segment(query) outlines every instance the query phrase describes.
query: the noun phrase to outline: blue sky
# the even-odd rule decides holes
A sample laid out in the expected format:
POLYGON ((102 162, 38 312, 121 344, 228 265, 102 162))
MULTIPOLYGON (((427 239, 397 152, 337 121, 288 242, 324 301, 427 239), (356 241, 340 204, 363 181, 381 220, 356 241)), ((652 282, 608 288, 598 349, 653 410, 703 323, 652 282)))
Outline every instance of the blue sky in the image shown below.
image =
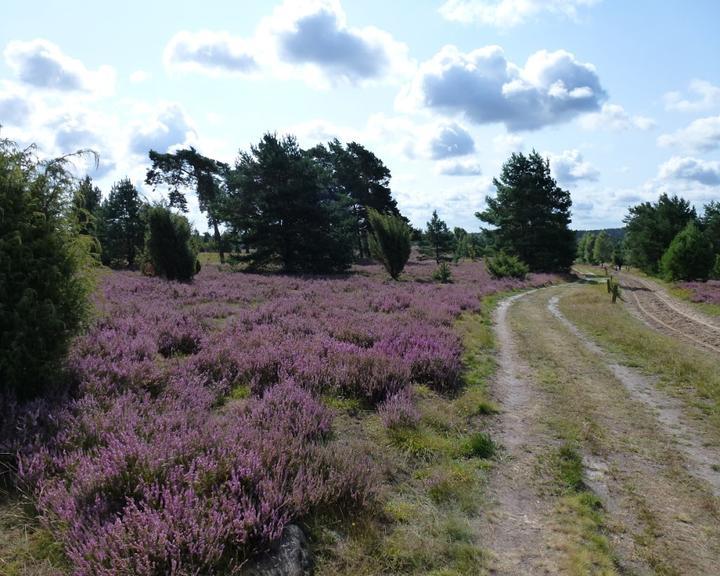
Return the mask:
MULTIPOLYGON (((142 187, 148 148, 167 150, 191 144, 208 155, 230 162, 266 131, 291 132, 307 147, 334 137, 361 142, 380 156, 393 172, 392 187, 400 208, 417 225, 423 225, 435 208, 448 223, 476 231, 481 223, 473 216, 493 190, 492 181, 510 152, 537 150, 549 158, 555 178, 573 194, 573 227, 590 228, 620 225, 628 206, 666 192, 679 194, 699 205, 720 197, 720 39, 720 3, 715 1, 585 0, 290 0, 283 2, 109 2, 4 2, 0 34, 0 135, 25 144, 36 142, 44 156, 57 155, 89 147, 101 152, 100 168, 84 165, 106 194, 114 180, 127 176, 142 187)), ((200 230, 206 227, 194 208, 190 215, 200 230)), ((148 199, 158 198, 162 192, 142 188, 148 199)))

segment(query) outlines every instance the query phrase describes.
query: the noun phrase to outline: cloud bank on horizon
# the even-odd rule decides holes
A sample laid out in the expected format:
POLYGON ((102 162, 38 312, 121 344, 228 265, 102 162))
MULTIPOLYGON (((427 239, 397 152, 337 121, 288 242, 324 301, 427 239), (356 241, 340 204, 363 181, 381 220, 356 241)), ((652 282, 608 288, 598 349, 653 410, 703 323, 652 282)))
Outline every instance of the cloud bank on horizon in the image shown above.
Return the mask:
MULTIPOLYGON (((81 165, 108 191, 110 183, 126 176, 142 186, 149 148, 164 151, 190 145, 228 162, 266 131, 294 132, 304 146, 334 138, 359 141, 377 153, 393 171, 393 188, 401 208, 416 225, 423 225, 434 208, 452 225, 479 228, 472 214, 481 209, 504 160, 512 153, 537 149, 547 157, 556 180, 573 193, 575 227, 618 226, 629 204, 654 198, 661 192, 678 193, 699 204, 720 196, 720 70, 707 63, 700 74, 684 77, 678 71, 672 84, 660 74, 639 85, 622 82, 643 63, 626 51, 627 62, 609 59, 589 39, 594 33, 605 42, 609 22, 618 22, 617 8, 597 0, 446 0, 426 9, 411 2, 388 4, 331 0, 286 0, 272 8, 255 7, 256 16, 240 25, 233 19, 203 18, 212 10, 199 11, 192 20, 167 18, 153 36, 157 50, 133 57, 110 38, 102 47, 81 43, 72 33, 36 35, 32 26, 14 26, 12 36, 3 38, 0 72, 0 135, 25 144, 36 142, 44 155, 58 155, 89 147, 101 153, 100 166, 81 165), (581 27, 589 40, 580 42, 573 31, 581 27)), ((112 23, 96 20, 110 37, 112 23)), ((204 229, 203 220, 195 213, 195 225, 204 229)), ((232 3, 222 7, 233 14, 232 3)))

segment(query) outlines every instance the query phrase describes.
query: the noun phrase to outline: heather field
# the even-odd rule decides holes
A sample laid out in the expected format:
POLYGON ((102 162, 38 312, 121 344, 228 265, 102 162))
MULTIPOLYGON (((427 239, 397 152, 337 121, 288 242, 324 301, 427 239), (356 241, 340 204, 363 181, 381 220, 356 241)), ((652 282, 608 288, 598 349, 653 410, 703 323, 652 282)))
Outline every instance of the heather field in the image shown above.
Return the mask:
MULTIPOLYGON (((182 574, 235 573, 253 555, 261 552, 291 523, 301 523, 318 539, 324 527, 353 517, 376 518, 405 481, 372 438, 394 445, 400 453, 428 464, 422 443, 423 404, 430 396, 449 401, 464 387, 466 354, 457 322, 479 311, 482 299, 493 293, 546 284, 557 277, 533 274, 526 282, 491 279, 480 261, 452 265, 453 284, 432 283, 433 262, 409 262, 403 282, 390 282, 377 266, 356 266, 349 275, 319 278, 233 272, 209 265, 190 283, 174 283, 128 271, 104 274, 95 293, 96 318, 89 329, 75 340, 66 366, 74 388, 61 399, 39 401, 6 420, 6 437, 19 452, 20 484, 36 509, 45 538, 60 544, 53 563, 60 571, 71 566, 73 574, 182 574)), ((464 456, 482 455, 481 437, 458 438, 454 445, 464 456)), ((436 473, 423 480, 430 488, 444 481, 436 473)), ((391 563, 402 572, 414 572, 413 564, 391 563)))
POLYGON ((709 280, 705 282, 684 282, 679 284, 679 287, 687 292, 689 299, 693 302, 711 304, 720 306, 720 280, 709 280))

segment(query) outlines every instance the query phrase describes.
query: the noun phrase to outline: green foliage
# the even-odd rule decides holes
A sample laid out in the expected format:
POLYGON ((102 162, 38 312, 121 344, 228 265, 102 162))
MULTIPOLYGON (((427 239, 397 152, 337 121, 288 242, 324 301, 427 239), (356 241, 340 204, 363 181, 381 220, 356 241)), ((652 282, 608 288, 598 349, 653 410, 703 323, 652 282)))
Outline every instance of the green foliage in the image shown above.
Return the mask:
POLYGON ((579 238, 577 242, 576 249, 576 259, 578 262, 585 263, 587 262, 585 255, 585 252, 589 234, 584 232, 579 238))
POLYGON ((209 226, 213 227, 215 247, 220 256, 220 262, 224 264, 224 246, 219 228, 221 209, 226 188, 225 184, 229 168, 226 164, 199 154, 192 146, 172 153, 159 153, 151 149, 148 154, 152 164, 146 175, 146 183, 155 187, 162 184, 170 188, 169 196, 170 206, 180 208, 183 212, 187 212, 187 202, 183 189, 194 189, 198 199, 200 211, 207 214, 209 226))
POLYGON ((612 258, 614 248, 614 244, 612 239, 605 231, 601 231, 595 239, 593 249, 593 258, 594 262, 602 264, 610 262, 612 258))
POLYGON ((13 143, 0 140, 0 391, 28 398, 38 394, 55 372, 71 338, 81 325, 87 311, 88 278, 83 273, 83 253, 78 244, 71 212, 73 180, 65 169, 66 159, 42 162, 34 157, 31 150, 18 150, 13 143))
POLYGON ((580 492, 585 490, 583 462, 580 452, 571 444, 565 444, 558 449, 555 458, 555 467, 559 481, 564 489, 574 492, 580 492))
POLYGON ((83 235, 93 236, 97 237, 97 220, 101 205, 101 192, 99 188, 93 185, 92 180, 89 176, 86 176, 74 191, 73 195, 71 213, 78 227, 78 232, 83 235))
POLYGON ((494 256, 485 259, 485 263, 486 267, 492 276, 499 278, 509 277, 523 279, 526 277, 529 271, 528 266, 517 257, 501 251, 494 256))
POLYGON ((630 263, 647 273, 653 274, 658 272, 661 258, 666 251, 677 234, 684 229, 689 222, 697 220, 695 211, 688 202, 676 196, 670 197, 663 193, 656 203, 647 202, 631 207, 628 214, 624 220, 626 224, 626 234, 625 241, 630 263))
POLYGON ((715 258, 713 268, 711 269, 710 276, 711 278, 716 280, 720 280, 720 253, 715 255, 715 258))
POLYGON ((347 199, 338 194, 333 188, 324 185, 323 172, 310 155, 302 150, 293 136, 279 138, 273 134, 265 134, 260 142, 248 152, 241 152, 228 180, 228 197, 225 203, 225 218, 246 245, 253 249, 245 258, 252 268, 262 268, 278 262, 286 271, 320 273, 346 270, 352 261, 352 223, 347 199))
POLYGON ((101 246, 98 234, 101 203, 101 190, 93 185, 90 177, 86 176, 74 190, 70 210, 70 221, 74 226, 78 235, 78 240, 85 245, 95 262, 99 262, 101 258, 101 246))
POLYGON ((452 251, 453 243, 453 236, 445 222, 438 217, 437 210, 434 209, 431 220, 427 224, 423 239, 423 251, 433 256, 438 264, 445 258, 448 253, 452 251))
POLYGON ((377 156, 357 142, 352 142, 343 146, 336 138, 326 146, 321 144, 306 152, 320 171, 324 186, 335 191, 343 198, 353 224, 353 234, 360 258, 370 255, 369 246, 369 235, 371 227, 368 215, 369 208, 384 214, 400 216, 396 202, 392 197, 389 185, 391 176, 390 171, 377 156))
POLYGON ((534 271, 567 270, 573 262, 575 250, 574 233, 569 229, 571 201, 570 193, 560 188, 551 175, 549 163, 534 151, 526 157, 521 153, 512 155, 502 168, 501 176, 493 181, 497 191, 496 198, 487 197, 487 209, 475 216, 497 228, 492 233, 499 249, 516 254, 534 271))
POLYGON ((138 191, 130 180, 126 178, 112 186, 109 197, 102 205, 98 232, 102 248, 102 260, 104 264, 116 267, 135 267, 138 255, 142 252, 145 238, 146 218, 147 206, 142 200, 138 191))
POLYGON ((478 432, 471 435, 468 439, 464 448, 464 452, 466 456, 486 459, 491 458, 495 455, 498 448, 488 433, 478 432))
POLYGON ((617 243, 613 249, 612 258, 612 263, 620 269, 621 269, 625 262, 624 248, 622 244, 617 243))
POLYGON ((147 252, 156 274, 171 280, 189 281, 199 269, 198 265, 197 256, 191 244, 191 229, 187 219, 183 216, 172 213, 169 209, 162 206, 155 206, 148 211, 148 227, 147 252))
POLYGON ((704 211, 701 223, 704 233, 712 245, 714 254, 720 254, 720 202, 712 201, 704 206, 704 211))
POLYGON ((711 243, 692 220, 685 228, 677 234, 662 257, 660 267, 661 271, 665 278, 672 281, 685 280, 700 280, 707 279, 713 265, 714 256, 711 243))
POLYGON ((452 280, 452 275, 450 267, 446 262, 442 262, 435 270, 433 273, 433 279, 441 283, 450 283, 452 280))
POLYGON ((382 214, 369 207, 368 215, 371 232, 369 238, 369 247, 371 255, 382 263, 388 273, 394 280, 398 278, 409 258, 411 250, 410 229, 402 218, 388 214, 382 214))
POLYGON ((471 252, 474 259, 474 246, 472 246, 470 237, 465 229, 456 226, 453 230, 454 243, 453 260, 457 263, 463 258, 470 257, 471 252))
POLYGON ((594 254, 596 253, 594 249, 596 240, 595 234, 590 233, 585 235, 586 240, 584 246, 584 251, 583 258, 585 263, 592 264, 596 263, 594 254))

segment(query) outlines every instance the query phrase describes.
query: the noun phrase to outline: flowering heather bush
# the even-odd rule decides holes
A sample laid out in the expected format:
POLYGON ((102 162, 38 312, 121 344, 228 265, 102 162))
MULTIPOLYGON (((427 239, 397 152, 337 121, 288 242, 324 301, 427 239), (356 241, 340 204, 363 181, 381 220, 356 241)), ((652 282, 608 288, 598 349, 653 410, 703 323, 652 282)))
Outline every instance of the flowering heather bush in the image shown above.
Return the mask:
POLYGON ((409 427, 415 426, 420 421, 420 414, 413 402, 413 395, 410 387, 407 387, 402 390, 392 395, 377 408, 384 425, 388 428, 409 427))
POLYGON ((386 425, 411 424, 419 418, 412 402, 412 384, 421 382, 439 391, 450 391, 460 385, 461 343, 451 326, 458 313, 478 309, 481 296, 495 291, 548 282, 550 276, 535 276, 526 282, 490 279, 481 263, 453 267, 454 285, 431 284, 432 264, 410 263, 406 268, 407 283, 386 282, 379 266, 361 267, 350 277, 310 278, 224 273, 207 266, 191 284, 177 284, 128 272, 109 273, 95 297, 100 317, 92 328, 75 342, 67 364, 78 385, 71 397, 54 405, 37 403, 18 412, 13 425, 13 447, 19 446, 19 476, 33 492, 42 520, 62 544, 76 574, 199 574, 236 572, 243 561, 279 536, 286 524, 310 514, 362 506, 374 497, 376 486, 372 463, 331 435, 332 415, 317 399, 319 394, 350 395, 378 408, 386 425), (229 402, 230 393, 239 386, 250 388, 250 399, 229 402))
POLYGON ((709 280, 706 282, 688 282, 680 283, 679 286, 684 289, 689 290, 691 294, 691 300, 694 302, 701 302, 720 305, 720 280, 709 280))

